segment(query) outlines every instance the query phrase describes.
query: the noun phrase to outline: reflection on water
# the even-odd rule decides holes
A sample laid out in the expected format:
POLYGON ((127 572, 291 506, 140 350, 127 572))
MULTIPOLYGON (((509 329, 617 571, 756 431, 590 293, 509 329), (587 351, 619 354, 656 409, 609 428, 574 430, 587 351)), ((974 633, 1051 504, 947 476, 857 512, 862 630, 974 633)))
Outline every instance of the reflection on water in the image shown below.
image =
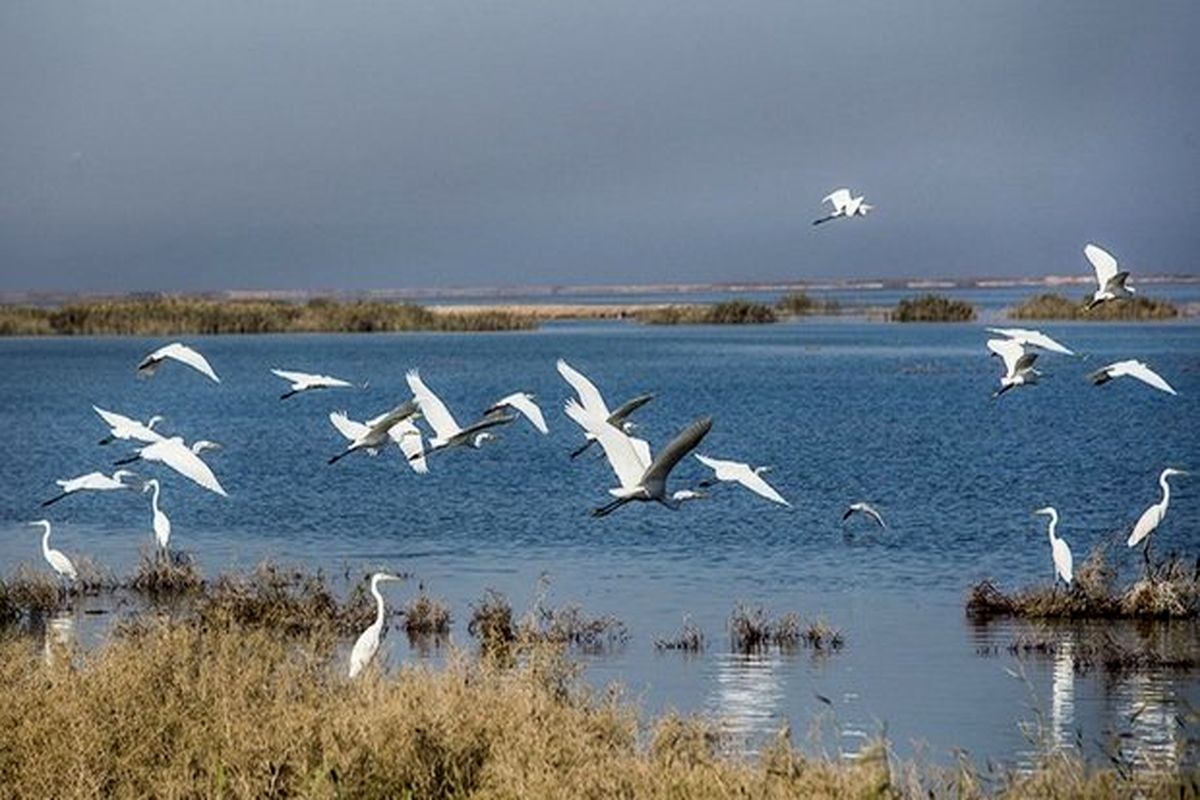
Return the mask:
POLYGON ((1076 668, 1073 638, 1069 633, 1063 640, 1054 655, 1053 674, 1051 693, 1051 733, 1054 750, 1063 750, 1073 747, 1075 741, 1074 730, 1075 686, 1076 668))
POLYGON ((55 614, 46 620, 43 635, 43 657, 46 664, 51 665, 60 658, 69 658, 71 652, 75 634, 75 623, 74 614, 69 611, 63 611, 55 614))
POLYGON ((1171 687, 1171 681, 1161 674, 1149 672, 1132 674, 1116 681, 1111 693, 1116 705, 1118 723, 1124 722, 1127 728, 1116 732, 1122 759, 1140 769, 1165 770, 1178 769, 1183 754, 1179 735, 1183 720, 1171 687))
POLYGON ((761 734, 780 730, 785 721, 780 715, 780 707, 785 693, 783 676, 784 656, 778 653, 732 654, 721 654, 714 659, 712 689, 705 707, 720 721, 724 730, 751 752, 761 734))

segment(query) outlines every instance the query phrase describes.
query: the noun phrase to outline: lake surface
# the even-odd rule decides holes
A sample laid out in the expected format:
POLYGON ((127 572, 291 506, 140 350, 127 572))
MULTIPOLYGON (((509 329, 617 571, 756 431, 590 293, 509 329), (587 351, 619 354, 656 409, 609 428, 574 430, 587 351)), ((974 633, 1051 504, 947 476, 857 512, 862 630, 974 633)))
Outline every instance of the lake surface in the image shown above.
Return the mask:
MULTIPOLYGON (((1045 738, 1095 755, 1117 746, 1130 760, 1161 766, 1197 763, 1200 680, 1195 673, 1076 674, 1069 646, 1053 658, 1015 657, 1006 648, 1027 627, 1008 623, 973 625, 963 613, 967 588, 989 575, 1008 588, 1050 580, 1052 570, 1044 523, 1032 510, 1053 503, 1078 564, 1098 542, 1122 539, 1143 508, 1159 499, 1158 474, 1164 466, 1192 467, 1198 476, 1175 480, 1168 519, 1155 535, 1157 553, 1200 554, 1200 326, 1190 322, 1144 325, 1046 324, 1041 327, 1088 358, 1043 355, 1044 383, 991 400, 1001 365, 987 356, 982 325, 896 325, 837 320, 745 327, 643 327, 624 323, 554 324, 534 332, 470 335, 183 337, 206 354, 224 382, 218 385, 175 363, 151 380, 136 380, 133 367, 161 338, 0 339, 1 446, 0 571, 26 561, 43 569, 33 520, 58 479, 103 469, 128 448, 96 445, 105 431, 91 404, 142 418, 164 413, 169 431, 226 445, 206 458, 231 495, 222 499, 153 464, 137 468, 164 481, 162 504, 173 520, 172 546, 194 553, 207 575, 271 558, 356 575, 375 567, 412 573, 414 579, 386 590, 398 607, 422 584, 453 607, 455 645, 471 646, 465 623, 488 586, 506 594, 519 613, 530 605, 545 574, 550 604, 577 602, 589 613, 623 619, 631 638, 614 651, 583 656, 591 683, 620 682, 649 709, 715 714, 748 750, 787 722, 801 740, 816 716, 826 715, 824 745, 849 751, 884 729, 901 753, 949 763, 957 750, 1011 764, 1027 763, 1032 747, 1020 724, 1041 719, 1045 738), (599 458, 568 459, 582 434, 560 411, 570 391, 554 370, 560 356, 593 378, 612 406, 641 391, 658 395, 636 418, 655 451, 693 419, 711 413, 716 422, 701 452, 775 467, 767 477, 795 506, 782 509, 732 485, 677 511, 637 503, 601 520, 588 517, 616 480, 599 458), (414 366, 463 422, 516 388, 536 391, 552 429, 543 437, 522 421, 492 447, 436 454, 425 477, 412 473, 394 450, 325 464, 344 444, 326 419, 332 409, 365 419, 408 397, 403 373, 414 366), (847 643, 836 653, 732 655, 726 625, 732 608, 742 602, 831 622, 847 643), (1093 388, 1083 375, 1107 362, 1132 357, 1145 359, 1180 391, 1174 398, 1128 379, 1093 388), (331 373, 371 387, 277 399, 285 387, 269 366, 331 373), (705 632, 709 645, 699 656, 655 651, 653 639, 677 634, 686 615, 705 632), (840 518, 847 502, 871 500, 889 520, 886 532, 840 518)), ((149 496, 131 492, 72 497, 48 509, 56 546, 126 573, 151 537, 149 496)), ((1170 636, 1195 643, 1196 625, 1112 628, 1122 638, 1170 636)), ((445 654, 415 652, 395 625, 387 639, 391 663, 445 654)), ((706 477, 701 464, 689 459, 675 472, 675 489, 706 477)), ((1114 549, 1124 577, 1140 568, 1141 554, 1114 549)), ((111 623, 111 616, 78 618, 83 635, 111 623)), ((1049 628, 1053 635, 1072 642, 1081 629, 1049 628)))

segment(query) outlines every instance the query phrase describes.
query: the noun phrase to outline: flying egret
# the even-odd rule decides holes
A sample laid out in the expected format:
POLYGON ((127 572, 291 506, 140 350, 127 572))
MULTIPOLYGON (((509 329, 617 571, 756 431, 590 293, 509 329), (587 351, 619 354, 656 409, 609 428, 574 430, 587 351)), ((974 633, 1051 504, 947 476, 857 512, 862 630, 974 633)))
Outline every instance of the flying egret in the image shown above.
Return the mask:
POLYGON ((1088 375, 1089 379, 1096 385, 1104 384, 1115 378, 1128 376, 1141 381, 1155 388, 1172 395, 1178 394, 1162 377, 1151 369, 1146 363, 1135 360, 1126 360, 1110 364, 1088 375))
POLYGON ((33 526, 42 526, 44 530, 42 538, 42 551, 45 559, 58 575, 73 581, 78 578, 78 572, 68 557, 60 551, 49 547, 49 539, 51 532, 51 523, 47 520, 43 519, 28 523, 33 526))
POLYGON ((1002 336, 1026 346, 1042 348, 1041 349, 1066 355, 1076 355, 1073 351, 1067 348, 1047 335, 1037 330, 1018 328, 997 328, 987 327, 986 331, 1002 336))
POLYGON ((356 641, 351 652, 349 667, 349 678, 354 679, 373 658, 379 647, 384 622, 385 608, 384 599, 379 590, 379 583, 386 580, 397 581, 402 580, 397 576, 385 573, 376 573, 371 576, 370 590, 376 601, 377 613, 375 621, 365 629, 356 641))
POLYGON ((535 428, 543 434, 548 434, 548 429, 540 407, 535 403, 536 397, 532 393, 522 392, 517 392, 500 399, 484 411, 486 417, 494 412, 501 411, 506 407, 514 409, 526 417, 535 428))
POLYGON ((131 440, 149 443, 160 440, 165 437, 153 430, 154 426, 165 419, 158 415, 153 416, 144 424, 139 421, 114 412, 103 409, 93 405, 93 409, 104 421, 110 429, 110 434, 98 442, 102 445, 106 445, 116 440, 131 440))
POLYGON ((998 397, 1014 387, 1036 383, 1041 373, 1032 367, 1037 357, 1037 353, 1027 352, 1022 344, 1012 339, 992 339, 987 341, 987 348, 1002 358, 1005 366, 1005 372, 1000 379, 1000 388, 992 395, 993 399, 998 397))
MULTIPOLYGON (((567 383, 575 390, 579 397, 579 402, 585 410, 617 427, 627 434, 631 433, 635 426, 628 419, 632 413, 655 398, 653 394, 642 394, 630 399, 613 411, 609 410, 599 391, 589 379, 569 365, 565 360, 559 359, 556 364, 557 370, 567 383)), ((585 432, 586 443, 571 453, 572 460, 584 452, 596 441, 591 434, 585 432)))
POLYGON ((330 414, 330 421, 345 438, 349 439, 350 443, 344 451, 329 458, 327 463, 333 464, 348 455, 359 450, 366 450, 373 454, 390 440, 389 431, 400 423, 418 415, 420 411, 416 402, 410 399, 364 424, 351 421, 344 412, 335 412, 330 414))
POLYGON ((1035 510, 1034 515, 1044 515, 1050 518, 1048 533, 1056 578, 1061 578, 1069 587, 1073 579, 1073 561, 1071 551, 1065 540, 1056 537, 1056 529, 1059 517, 1057 511, 1052 506, 1035 510))
POLYGON ((608 491, 617 499, 592 511, 593 516, 605 516, 631 501, 647 502, 656 501, 676 511, 684 501, 696 499, 704 495, 693 490, 682 490, 668 496, 666 486, 669 474, 676 464, 700 443, 712 427, 712 417, 705 417, 691 424, 666 446, 659 456, 651 461, 649 447, 640 440, 635 440, 602 418, 590 413, 571 398, 564 408, 565 413, 598 440, 621 486, 608 491))
POLYGON ((485 441, 497 438, 486 429, 514 422, 518 416, 495 412, 491 413, 464 428, 460 426, 443 402, 423 382, 418 371, 414 369, 406 373, 406 379, 424 418, 436 434, 429 441, 429 453, 453 447, 466 446, 478 449, 485 441))
POLYGON ((140 376, 147 377, 152 377, 167 359, 172 359, 189 366, 205 375, 215 382, 220 383, 220 379, 204 357, 197 351, 181 343, 176 342, 162 347, 146 356, 137 366, 137 371, 140 376))
POLYGON ((122 480, 127 477, 137 477, 134 473, 127 470, 117 470, 110 477, 99 472, 92 472, 75 478, 63 480, 57 480, 56 484, 62 489, 61 493, 45 501, 41 505, 45 507, 53 504, 76 492, 83 491, 109 491, 132 488, 122 480))
MULTIPOLYGON (((405 418, 394 423, 386 432, 386 438, 378 441, 376 445, 360 444, 356 449, 361 449, 371 455, 376 455, 388 440, 395 442, 404 454, 407 461, 414 471, 421 474, 428 473, 428 468, 423 455, 424 449, 420 432, 410 419, 405 418)), ((334 427, 351 443, 352 448, 356 442, 376 441, 375 435, 371 433, 373 426, 387 423, 390 412, 363 423, 349 419, 345 412, 332 412, 329 418, 334 427)))
POLYGON ((214 446, 211 442, 201 441, 189 448, 181 437, 176 436, 149 444, 135 451, 134 455, 116 462, 117 465, 132 463, 140 459, 163 464, 208 490, 227 498, 227 494, 211 470, 198 455, 197 450, 203 450, 207 446, 214 446))
MULTIPOLYGON (((271 373, 291 383, 290 390, 280 396, 281 401, 299 393, 312 390, 332 388, 352 388, 353 384, 347 381, 329 376, 272 368, 271 373)), ((361 387, 366 389, 366 383, 361 387)))
POLYGON ((152 478, 146 482, 143 492, 152 490, 152 524, 156 543, 164 552, 167 548, 171 532, 171 524, 169 518, 159 507, 160 485, 158 480, 152 478))
POLYGON ((858 513, 863 515, 871 519, 881 528, 887 528, 881 513, 871 505, 861 501, 850 504, 842 516, 843 521, 849 519, 853 514, 858 513))
POLYGON ((822 203, 830 203, 833 209, 831 214, 813 221, 813 225, 818 225, 836 219, 844 217, 865 216, 872 210, 873 206, 864 202, 864 196, 853 197, 851 191, 846 188, 839 188, 822 199, 822 203))
POLYGON ((1189 474, 1185 471, 1172 468, 1166 468, 1160 473, 1159 484, 1163 493, 1161 501, 1148 507, 1139 518, 1132 531, 1127 541, 1127 546, 1131 548, 1145 540, 1144 555, 1148 571, 1150 564, 1150 536, 1157 528, 1164 518, 1168 508, 1170 496, 1170 489, 1167 479, 1172 476, 1184 476, 1189 474))
POLYGON ((783 498, 761 475, 766 472, 770 471, 771 467, 763 466, 753 468, 747 463, 717 459, 698 454, 694 455, 699 461, 714 471, 714 478, 700 482, 701 487, 714 485, 718 481, 738 483, 758 495, 778 504, 790 507, 790 503, 783 498))
POLYGON ((1129 276, 1129 271, 1119 271, 1116 259, 1106 251, 1094 244, 1088 243, 1084 249, 1084 254, 1093 267, 1098 287, 1084 310, 1089 310, 1103 302, 1129 298, 1137 291, 1125 284, 1129 276))

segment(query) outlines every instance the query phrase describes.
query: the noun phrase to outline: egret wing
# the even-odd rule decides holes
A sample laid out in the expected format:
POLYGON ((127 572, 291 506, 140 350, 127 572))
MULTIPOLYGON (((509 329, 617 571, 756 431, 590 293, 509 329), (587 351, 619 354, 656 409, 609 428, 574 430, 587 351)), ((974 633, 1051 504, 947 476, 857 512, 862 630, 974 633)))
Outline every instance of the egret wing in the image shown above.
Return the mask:
POLYGON ((760 474, 747 467, 737 481, 751 491, 767 499, 779 504, 790 507, 790 503, 783 498, 760 474))
POLYGON ((989 350, 1002 358, 1005 366, 1005 373, 1008 378, 1016 375, 1019 361, 1025 353, 1024 347, 1018 342, 1012 339, 991 339, 986 343, 989 350))
POLYGON ((610 416, 610 412, 598 389, 589 379, 569 365, 565 360, 559 359, 556 364, 557 370, 567 383, 571 385, 578 395, 583 408, 601 419, 606 419, 610 416))
POLYGON ((674 467, 682 458, 699 444, 711 429, 713 422, 712 416, 708 416, 700 419, 690 425, 672 440, 659 454, 647 470, 642 482, 649 482, 657 480, 664 481, 674 467))
POLYGON ((498 401, 497 406, 510 406, 525 416, 534 426, 537 430, 544 434, 549 432, 541 409, 530 396, 522 392, 518 392, 510 395, 498 401))
POLYGON ((1116 259, 1106 251, 1095 244, 1090 243, 1085 246, 1084 251, 1085 256, 1093 266, 1097 282, 1100 289, 1104 289, 1108 283, 1118 272, 1118 265, 1116 259))
POLYGON ((629 439, 642 466, 643 471, 649 468, 653 460, 649 443, 646 440, 636 437, 629 436, 629 439))
POLYGON ((564 410, 566 414, 599 442, 622 488, 631 489, 639 485, 646 469, 630 437, 603 419, 589 412, 572 398, 566 403, 564 410))
POLYGON ((846 188, 839 188, 827 195, 822 201, 831 203, 835 211, 844 211, 849 204, 852 198, 850 190, 846 188))
POLYGON ((418 371, 414 369, 409 371, 406 375, 406 379, 423 415, 433 429, 438 439, 448 440, 460 432, 461 428, 445 405, 424 383, 420 376, 418 371))
POLYGON ((389 437, 396 442, 414 471, 420 474, 428 473, 428 468, 424 453, 424 447, 420 431, 412 421, 406 419, 398 423, 389 430, 389 437))
POLYGON ((210 468, 178 438, 150 444, 140 452, 144 459, 159 461, 201 486, 222 496, 228 496, 210 468))
POLYGON ((1139 361, 1130 361, 1117 363, 1108 368, 1113 377, 1126 376, 1135 378, 1155 388, 1173 395, 1178 394, 1163 378, 1144 363, 1139 361))
POLYGON ((362 423, 349 419, 345 412, 331 412, 329 416, 330 421, 333 425, 343 437, 352 442, 362 438, 365 434, 369 432, 369 427, 362 423))
POLYGON ((173 343, 159 349, 150 357, 159 359, 170 358, 193 368, 205 375, 215 382, 220 383, 219 378, 203 355, 192 348, 180 343, 173 343))

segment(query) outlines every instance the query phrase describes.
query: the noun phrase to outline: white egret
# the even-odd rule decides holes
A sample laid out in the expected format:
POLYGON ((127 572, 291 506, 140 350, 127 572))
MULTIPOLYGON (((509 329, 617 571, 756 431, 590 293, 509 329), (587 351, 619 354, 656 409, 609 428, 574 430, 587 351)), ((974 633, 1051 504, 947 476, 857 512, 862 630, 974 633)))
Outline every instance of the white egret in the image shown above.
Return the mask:
POLYGON ((501 411, 506 407, 514 409, 524 415, 537 430, 543 434, 548 434, 548 429, 542 411, 535 401, 536 397, 532 393, 522 392, 516 392, 498 400, 483 413, 487 416, 494 412, 501 411))
POLYGON ((1074 352, 1045 334, 1037 330, 1018 328, 997 328, 987 327, 986 331, 1003 336, 1020 344, 1066 355, 1076 355, 1074 352))
POLYGON ((139 459, 163 464, 208 490, 223 496, 228 496, 212 471, 198 455, 198 451, 214 444, 202 440, 189 448, 181 437, 171 437, 145 446, 135 451, 133 456, 114 462, 119 465, 131 463, 139 459))
MULTIPOLYGON (((607 421, 627 434, 631 433, 635 426, 628 418, 633 412, 654 399, 654 394, 642 394, 630 399, 615 410, 610 411, 599 391, 589 379, 569 365, 565 360, 559 359, 556 364, 557 370, 567 383, 575 390, 579 397, 579 403, 591 414, 607 421)), ((586 443, 570 454, 572 459, 582 454, 595 442, 595 438, 585 431, 586 443)))
POLYGON ((376 441, 375 445, 361 444, 356 449, 361 449, 374 456, 389 440, 395 442, 404 454, 409 464, 415 472, 422 474, 429 472, 423 455, 424 451, 421 433, 409 418, 405 418, 395 422, 386 430, 384 439, 377 441, 377 435, 371 432, 374 426, 380 426, 388 422, 391 411, 364 423, 349 419, 345 412, 334 412, 330 414, 330 422, 351 444, 376 441))
MULTIPOLYGON (((329 376, 272 368, 271 373, 291 383, 290 390, 280 396, 281 401, 296 394, 307 391, 320 389, 353 387, 353 384, 347 381, 329 376)), ((366 389, 366 383, 361 387, 366 389)))
POLYGON ((640 440, 635 440, 603 418, 590 413, 572 399, 563 408, 567 415, 595 437, 603 449, 611 467, 621 486, 608 491, 617 499, 591 512, 593 516, 605 516, 631 501, 647 502, 655 501, 675 510, 685 501, 703 497, 702 493, 691 490, 681 490, 668 496, 666 486, 669 474, 676 464, 700 443, 712 427, 712 417, 705 417, 691 424, 672 440, 652 462, 649 447, 640 440))
POLYGON ((349 678, 353 679, 362 671, 373 658, 379 647, 384 622, 385 608, 384 599, 379 590, 379 583, 383 581, 398 581, 402 579, 397 576, 385 573, 376 573, 371 576, 370 590, 376 601, 377 613, 375 621, 367 628, 363 632, 356 641, 351 652, 349 667, 349 678))
POLYGON ((102 445, 106 445, 116 440, 131 440, 149 443, 160 440, 165 437, 153 430, 154 426, 165 419, 158 415, 153 416, 144 424, 139 421, 114 412, 103 409, 93 405, 93 409, 104 421, 110 429, 110 434, 98 442, 102 445))
POLYGON ((171 531, 171 524, 167 515, 159 507, 160 489, 159 480, 151 478, 144 486, 143 492, 152 490, 152 525, 157 545, 163 550, 167 549, 171 531))
POLYGON ((51 532, 51 523, 47 520, 43 519, 28 523, 33 526, 42 526, 44 530, 42 537, 42 550, 44 558, 58 575, 73 581, 78 578, 78 572, 70 560, 63 552, 49 547, 49 539, 51 532))
POLYGON ((199 352, 181 343, 176 342, 162 347, 146 356, 138 365, 137 371, 140 376, 147 377, 152 377, 167 359, 172 359, 191 367, 205 375, 215 382, 220 383, 220 379, 204 357, 199 352))
POLYGON ((1073 561, 1071 551, 1065 540, 1056 537, 1056 529, 1059 517, 1057 511, 1052 506, 1035 510, 1034 514, 1049 516, 1050 520, 1048 530, 1048 534, 1052 552, 1052 556, 1056 578, 1061 578, 1069 587, 1073 579, 1073 561))
POLYGON ((1119 271, 1116 259, 1106 251, 1094 244, 1088 243, 1084 249, 1084 254, 1093 267, 1098 287, 1086 307, 1087 311, 1102 303, 1131 297, 1137 290, 1125 284, 1129 276, 1129 271, 1119 271))
POLYGON ((1167 479, 1173 476, 1186 476, 1188 472, 1173 468, 1166 468, 1160 473, 1159 484, 1163 492, 1161 501, 1150 506, 1145 510, 1136 523, 1127 541, 1127 546, 1131 548, 1145 540, 1144 555, 1148 570, 1150 563, 1150 536, 1157 528, 1164 518, 1168 508, 1170 496, 1170 488, 1167 479))
POLYGON ((1120 377, 1132 377, 1166 393, 1173 395, 1178 394, 1163 378, 1143 362, 1135 360, 1126 360, 1107 365, 1087 376, 1096 385, 1100 385, 1120 377))
POLYGON ((127 489, 131 488, 128 484, 124 483, 124 479, 136 477, 134 473, 127 470, 117 470, 110 477, 99 472, 92 472, 75 478, 63 480, 57 480, 56 484, 62 489, 61 493, 45 501, 41 505, 45 507, 53 504, 76 492, 85 491, 107 491, 127 489))
POLYGON ((429 453, 460 446, 478 448, 486 441, 497 438, 486 429, 514 422, 518 416, 494 412, 462 429, 443 402, 423 382, 418 371, 414 369, 406 373, 406 379, 424 418, 436 434, 429 441, 429 453))
POLYGON ((714 478, 700 482, 701 487, 710 486, 718 481, 738 483, 758 495, 778 504, 790 507, 790 503, 785 499, 761 477, 763 473, 770 471, 771 467, 763 466, 752 468, 749 464, 733 461, 716 459, 699 454, 694 455, 699 461, 714 471, 714 478))
POLYGON ((849 519, 853 514, 858 513, 863 515, 871 519, 881 528, 887 528, 882 516, 878 510, 868 503, 860 501, 850 504, 842 516, 843 521, 849 519))
POLYGON ((987 341, 987 348, 1002 358, 1005 366, 1005 372, 1000 379, 1000 388, 992 395, 993 399, 998 397, 1014 387, 1036 383, 1041 373, 1032 367, 1037 358, 1037 354, 1026 351, 1023 345, 1013 339, 992 339, 987 341))
POLYGON ((864 196, 853 197, 851 191, 846 188, 839 188, 822 199, 822 203, 830 203, 833 209, 831 214, 813 221, 812 225, 818 225, 838 218, 860 216, 865 217, 874 207, 864 202, 864 196))
POLYGON ((365 450, 373 455, 391 440, 389 433, 396 425, 419 414, 419 408, 415 401, 409 400, 363 424, 350 420, 344 412, 335 412, 330 414, 330 420, 334 427, 351 442, 344 451, 329 458, 328 463, 333 464, 348 455, 359 450, 365 450))

